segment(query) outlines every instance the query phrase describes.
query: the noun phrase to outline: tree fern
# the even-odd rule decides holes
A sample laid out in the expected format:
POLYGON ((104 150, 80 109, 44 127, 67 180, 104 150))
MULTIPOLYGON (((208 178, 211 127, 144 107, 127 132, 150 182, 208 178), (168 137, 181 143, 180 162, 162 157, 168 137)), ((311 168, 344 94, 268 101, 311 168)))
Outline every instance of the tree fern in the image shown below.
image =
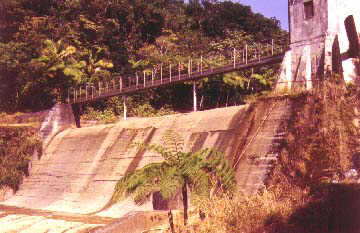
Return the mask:
POLYGON ((216 193, 227 192, 233 192, 235 185, 235 176, 232 168, 224 157, 223 154, 214 150, 206 149, 201 150, 194 153, 190 152, 184 152, 184 141, 175 131, 167 130, 162 139, 165 146, 155 145, 146 145, 143 143, 135 143, 135 146, 142 150, 151 150, 161 155, 165 160, 161 163, 152 163, 147 165, 142 168, 127 174, 117 183, 113 197, 113 202, 119 201, 126 197, 131 196, 136 203, 142 203, 149 198, 152 193, 159 192, 163 199, 168 200, 174 197, 181 189, 183 194, 184 214, 184 221, 186 224, 187 214, 187 188, 195 195, 200 196, 208 196, 211 189, 217 190, 216 193))

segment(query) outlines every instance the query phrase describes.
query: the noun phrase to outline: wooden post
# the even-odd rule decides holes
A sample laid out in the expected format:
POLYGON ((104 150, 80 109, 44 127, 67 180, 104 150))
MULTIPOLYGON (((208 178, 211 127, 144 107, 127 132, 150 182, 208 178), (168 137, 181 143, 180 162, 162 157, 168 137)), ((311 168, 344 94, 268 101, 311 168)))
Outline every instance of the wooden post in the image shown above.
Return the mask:
POLYGON ((162 85, 163 79, 163 68, 161 63, 160 70, 160 79, 162 85))
POLYGON ((197 110, 197 98, 196 85, 196 81, 193 81, 193 111, 196 112, 197 110))
POLYGON ((171 65, 170 63, 169 70, 169 74, 170 76, 169 77, 171 83, 172 80, 172 76, 171 65))
POLYGON ((76 101, 76 88, 74 88, 74 95, 73 100, 74 98, 74 104, 76 101))
POLYGON ((101 81, 99 81, 99 97, 101 94, 101 81))
POLYGON ((248 46, 246 43, 245 50, 245 64, 248 64, 248 46))
POLYGON ((272 55, 274 55, 274 39, 272 39, 272 55))
POLYGON ((86 97, 86 101, 88 99, 88 95, 87 88, 88 90, 88 85, 86 84, 85 90, 86 94, 85 92, 86 96, 85 99, 86 97))
POLYGON ((181 77, 181 64, 179 61, 178 66, 178 78, 180 81, 181 77))
POLYGON ((124 94, 123 99, 123 119, 126 120, 127 118, 127 110, 126 101, 126 97, 124 94))
POLYGON ((236 48, 234 48, 233 51, 233 66, 235 69, 236 65, 236 48))
POLYGON ((203 72, 203 57, 201 54, 200 67, 200 71, 202 75, 203 72))

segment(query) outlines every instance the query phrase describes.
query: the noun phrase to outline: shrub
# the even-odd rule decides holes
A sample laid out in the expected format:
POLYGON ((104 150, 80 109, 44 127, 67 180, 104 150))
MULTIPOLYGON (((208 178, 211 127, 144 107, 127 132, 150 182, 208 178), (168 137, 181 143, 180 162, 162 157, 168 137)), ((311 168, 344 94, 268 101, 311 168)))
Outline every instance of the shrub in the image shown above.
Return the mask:
POLYGON ((41 143, 36 134, 37 130, 33 128, 27 127, 0 127, 0 187, 7 186, 11 188, 15 191, 18 189, 23 179, 23 177, 29 175, 29 163, 32 156, 35 151, 41 154, 41 143))

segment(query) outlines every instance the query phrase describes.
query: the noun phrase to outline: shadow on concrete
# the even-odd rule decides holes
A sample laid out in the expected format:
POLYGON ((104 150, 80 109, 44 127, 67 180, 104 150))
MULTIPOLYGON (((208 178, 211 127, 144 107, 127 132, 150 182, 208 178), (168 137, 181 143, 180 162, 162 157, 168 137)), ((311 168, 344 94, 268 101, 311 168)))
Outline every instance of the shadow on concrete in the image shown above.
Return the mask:
MULTIPOLYGON (((146 151, 146 149, 139 149, 134 158, 129 165, 125 173, 123 174, 128 174, 128 173, 133 171, 137 168, 140 163, 140 162, 143 158, 144 155, 146 151)), ((154 136, 157 129, 152 127, 149 133, 143 142, 145 145, 149 145, 151 141, 154 136)))

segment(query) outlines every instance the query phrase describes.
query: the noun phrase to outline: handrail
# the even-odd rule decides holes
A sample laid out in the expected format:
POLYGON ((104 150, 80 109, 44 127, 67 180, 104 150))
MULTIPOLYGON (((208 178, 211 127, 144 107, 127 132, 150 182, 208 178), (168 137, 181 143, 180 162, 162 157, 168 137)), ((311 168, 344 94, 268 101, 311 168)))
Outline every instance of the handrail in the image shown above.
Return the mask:
POLYGON ((242 48, 236 47, 224 51, 227 52, 219 55, 210 55, 210 57, 201 56, 196 58, 189 58, 188 63, 168 64, 169 65, 160 64, 152 67, 151 70, 146 69, 140 75, 137 73, 129 75, 118 76, 107 82, 98 82, 97 85, 91 84, 87 84, 74 88, 68 88, 66 102, 70 104, 94 101, 103 98, 135 92, 146 89, 167 85, 174 83, 190 81, 199 79, 218 74, 232 72, 270 63, 276 63, 281 62, 287 48, 287 43, 282 44, 278 42, 287 41, 283 38, 280 40, 269 40, 272 44, 261 44, 253 46, 246 44, 242 48), (214 63, 220 63, 221 65, 215 66, 214 63))

